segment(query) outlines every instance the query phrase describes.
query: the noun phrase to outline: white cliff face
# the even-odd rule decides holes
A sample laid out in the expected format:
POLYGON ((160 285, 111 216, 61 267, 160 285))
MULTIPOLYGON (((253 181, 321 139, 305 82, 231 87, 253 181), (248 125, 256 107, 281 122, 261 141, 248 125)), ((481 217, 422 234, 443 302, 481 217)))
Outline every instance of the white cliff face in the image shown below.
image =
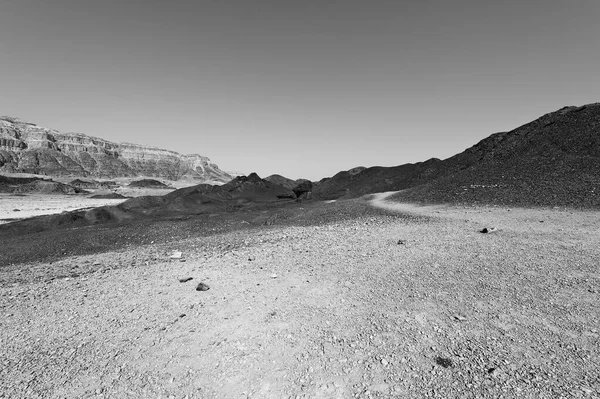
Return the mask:
POLYGON ((174 180, 185 178, 226 182, 233 177, 219 169, 209 158, 198 155, 183 155, 176 152, 153 147, 127 143, 115 143, 99 138, 89 136, 79 133, 63 133, 10 117, 0 117, 0 172, 17 172, 43 174, 51 176, 87 176, 103 178, 150 176, 174 180))

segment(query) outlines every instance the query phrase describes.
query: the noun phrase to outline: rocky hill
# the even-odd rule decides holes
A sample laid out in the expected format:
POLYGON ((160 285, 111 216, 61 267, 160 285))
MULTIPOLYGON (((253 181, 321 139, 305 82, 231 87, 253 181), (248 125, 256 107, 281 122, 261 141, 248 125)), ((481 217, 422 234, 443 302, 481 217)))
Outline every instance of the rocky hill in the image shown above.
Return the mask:
POLYGON ((265 180, 278 185, 291 189, 298 185, 300 183, 296 181, 285 177, 278 174, 273 174, 263 179, 265 180))
POLYGON ((579 107, 565 107, 511 131, 494 134, 461 153, 442 161, 438 177, 422 185, 410 189, 399 196, 405 200, 428 202, 484 203, 518 205, 600 207, 600 102, 579 107))
POLYGON ((302 183, 309 182, 309 180, 300 178, 302 179, 293 180, 277 174, 273 174, 263 179, 265 180, 278 185, 291 189, 293 189, 302 183))
POLYGON ((0 117, 0 172, 41 174, 51 176, 85 176, 101 178, 132 177, 141 176, 158 177, 171 180, 178 180, 184 178, 207 181, 227 182, 233 177, 221 170, 206 157, 198 155, 183 155, 176 152, 147 146, 125 143, 117 144, 106 140, 77 133, 63 133, 12 117, 0 117))
POLYGON ((163 196, 144 196, 132 198, 116 206, 109 206, 65 212, 55 215, 49 215, 28 219, 2 226, 1 230, 5 232, 8 230, 21 233, 42 231, 48 229, 72 227, 106 223, 132 221, 148 219, 178 218, 204 214, 243 211, 248 211, 260 206, 266 207, 277 206, 293 203, 296 196, 292 190, 260 178, 257 174, 253 173, 248 176, 239 176, 222 185, 201 184, 176 190, 163 196))
POLYGON ((316 198, 326 200, 342 198, 354 198, 370 193, 390 191, 395 191, 414 186, 427 181, 434 176, 439 174, 438 164, 442 161, 434 158, 427 161, 414 164, 408 164, 392 167, 382 167, 378 166, 367 168, 354 168, 348 171, 342 171, 330 178, 326 178, 316 183, 313 190, 313 194, 316 198))
POLYGON ((444 160, 432 159, 424 162, 393 167, 374 167, 365 169, 357 173, 341 172, 316 184, 313 194, 318 198, 327 199, 356 197, 368 193, 403 190, 396 198, 407 201, 432 202, 484 203, 520 205, 600 207, 600 102, 579 107, 565 107, 511 131, 494 134, 461 153, 444 160))

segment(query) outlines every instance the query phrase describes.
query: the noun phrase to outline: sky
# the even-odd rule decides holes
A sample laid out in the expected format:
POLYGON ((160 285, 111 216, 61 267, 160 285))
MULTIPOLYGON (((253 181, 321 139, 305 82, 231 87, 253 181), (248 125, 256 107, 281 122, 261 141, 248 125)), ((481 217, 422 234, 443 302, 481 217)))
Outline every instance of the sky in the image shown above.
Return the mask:
POLYGON ((264 177, 276 173, 291 178, 319 179, 356 166, 390 166, 453 156, 495 132, 508 131, 566 105, 580 105, 600 101, 600 0, 409 0, 59 0, 0 0, 0 115, 13 116, 65 132, 79 132, 117 142, 129 142, 207 156, 224 170, 248 174, 253 171, 264 177))

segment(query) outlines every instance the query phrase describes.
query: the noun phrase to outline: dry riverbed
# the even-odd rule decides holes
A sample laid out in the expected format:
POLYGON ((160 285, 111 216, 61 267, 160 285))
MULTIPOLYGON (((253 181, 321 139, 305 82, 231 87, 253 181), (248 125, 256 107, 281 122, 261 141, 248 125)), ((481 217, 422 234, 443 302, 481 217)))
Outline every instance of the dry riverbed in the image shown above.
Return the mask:
POLYGON ((600 396, 600 270, 600 212, 590 211, 441 206, 429 207, 386 203, 385 195, 375 195, 371 204, 405 216, 370 214, 313 226, 274 225, 199 238, 189 237, 167 247, 152 243, 100 254, 72 256, 50 264, 36 263, 0 268, 0 397, 21 398, 139 397, 186 398, 385 398, 464 398, 591 398, 600 396), (22 281, 21 273, 37 275, 54 268, 94 271, 57 279, 22 281), (169 259, 172 250, 182 251, 182 259, 169 259), (211 287, 208 291, 195 291, 200 281, 211 287), (479 233, 483 227, 497 227, 492 234, 479 233))

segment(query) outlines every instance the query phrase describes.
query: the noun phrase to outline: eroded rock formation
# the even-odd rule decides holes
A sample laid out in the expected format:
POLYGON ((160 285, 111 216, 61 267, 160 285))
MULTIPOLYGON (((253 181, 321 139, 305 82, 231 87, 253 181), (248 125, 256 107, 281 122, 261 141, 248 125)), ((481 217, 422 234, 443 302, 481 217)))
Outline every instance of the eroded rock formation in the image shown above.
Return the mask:
POLYGON ((159 177, 171 180, 187 178, 225 182, 232 178, 229 174, 221 170, 206 157, 195 154, 191 155, 183 155, 176 152, 147 146, 125 143, 113 143, 106 140, 77 133, 64 133, 10 117, 0 117, 0 172, 13 172, 30 173, 54 176, 86 176, 104 178, 146 176, 159 177))

